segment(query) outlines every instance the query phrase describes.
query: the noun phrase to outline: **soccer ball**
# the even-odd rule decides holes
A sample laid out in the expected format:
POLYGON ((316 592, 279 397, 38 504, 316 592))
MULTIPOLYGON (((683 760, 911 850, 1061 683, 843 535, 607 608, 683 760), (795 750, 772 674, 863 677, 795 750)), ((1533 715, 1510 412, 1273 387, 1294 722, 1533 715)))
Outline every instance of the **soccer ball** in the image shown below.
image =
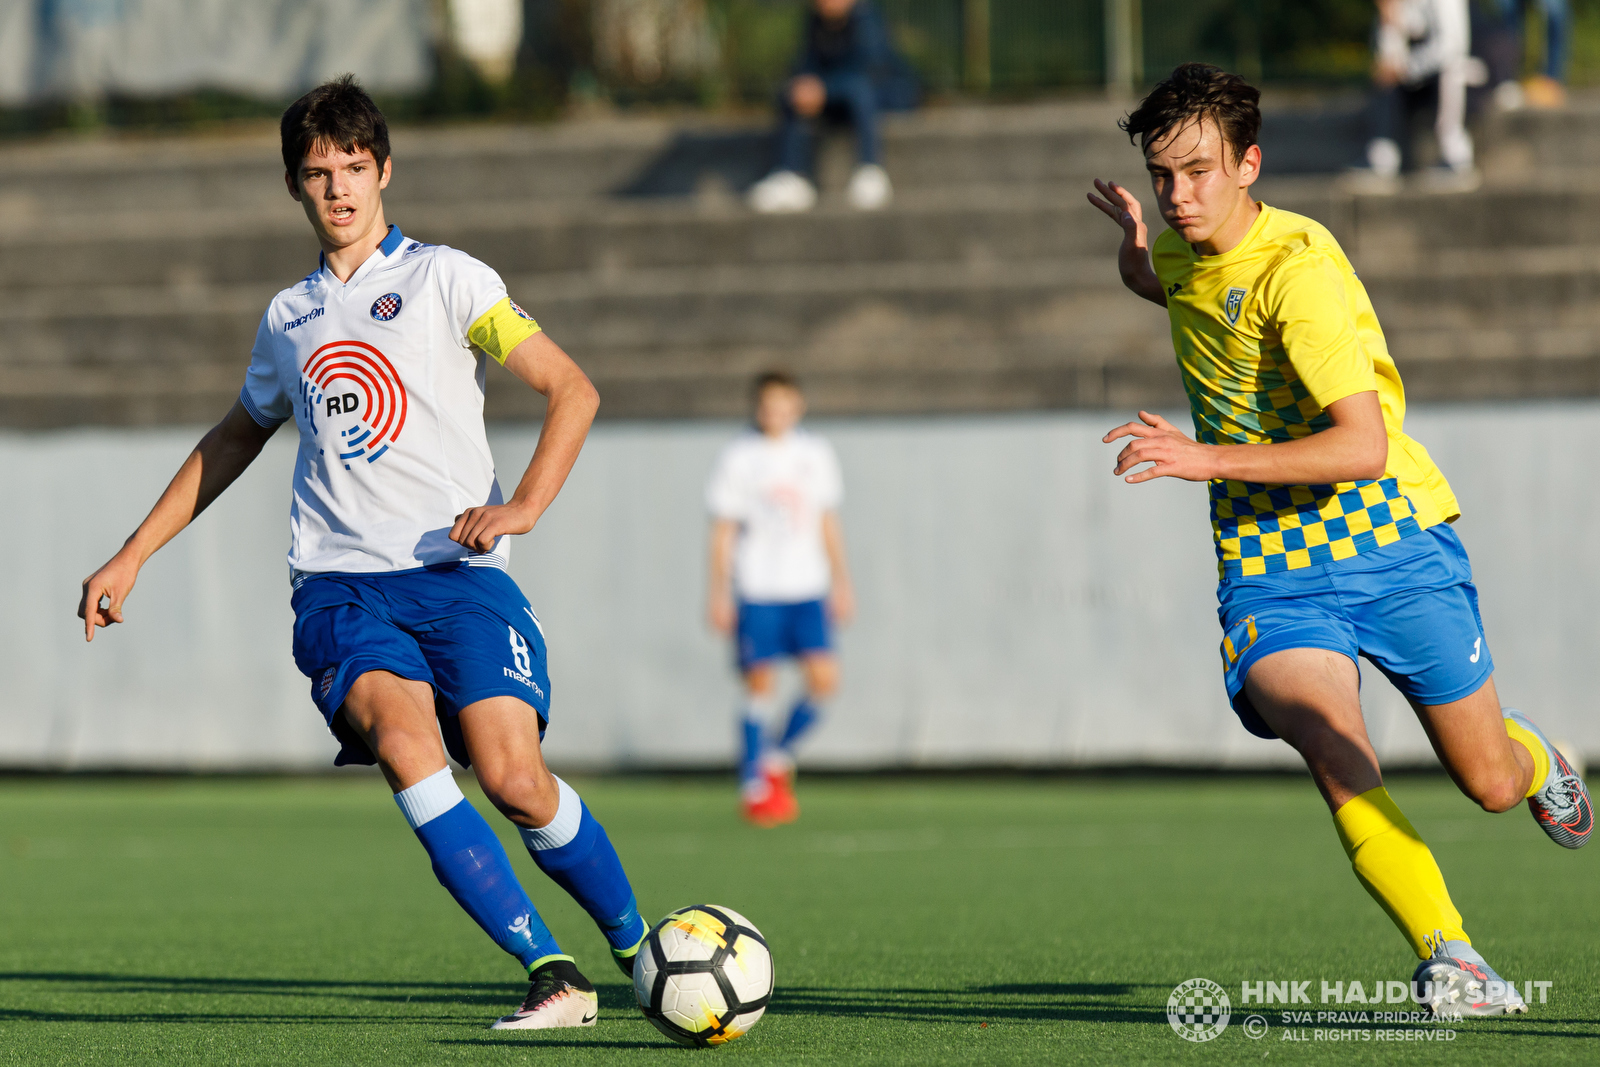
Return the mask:
POLYGON ((773 989, 774 977, 770 951, 760 932, 744 917, 724 906, 696 905, 671 912, 650 931, 637 954, 634 966, 634 990, 643 1013, 663 1034, 684 1045, 703 1047, 729 1042, 750 1030, 763 1015, 773 989))

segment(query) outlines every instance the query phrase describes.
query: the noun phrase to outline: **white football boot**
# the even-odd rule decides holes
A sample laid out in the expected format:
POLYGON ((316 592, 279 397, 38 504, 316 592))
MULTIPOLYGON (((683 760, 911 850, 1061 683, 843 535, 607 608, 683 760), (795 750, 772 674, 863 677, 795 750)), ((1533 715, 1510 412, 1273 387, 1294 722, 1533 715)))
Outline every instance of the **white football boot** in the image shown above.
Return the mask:
POLYGON ((594 988, 570 960, 561 959, 551 961, 530 974, 530 990, 519 1010, 492 1023, 490 1029, 534 1029, 594 1026, 598 1013, 598 999, 594 988))

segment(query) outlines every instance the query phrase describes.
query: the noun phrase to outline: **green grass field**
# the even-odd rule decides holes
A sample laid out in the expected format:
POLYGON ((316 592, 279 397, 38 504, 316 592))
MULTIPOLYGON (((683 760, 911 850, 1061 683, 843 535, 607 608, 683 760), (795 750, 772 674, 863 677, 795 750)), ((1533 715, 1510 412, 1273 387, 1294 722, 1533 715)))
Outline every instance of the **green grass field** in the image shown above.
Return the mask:
POLYGON ((1275 1004, 1265 1038, 1249 1039, 1238 1002, 1241 980, 1332 981, 1406 979, 1415 963, 1390 923, 1354 881, 1322 804, 1305 779, 899 779, 802 781, 805 816, 797 826, 764 832, 740 824, 728 782, 696 779, 574 780, 618 844, 648 917, 688 903, 727 903, 760 924, 774 950, 779 984, 767 1017, 750 1035, 718 1050, 680 1050, 646 1024, 587 918, 541 876, 508 833, 506 845, 549 924, 600 988, 602 1015, 594 1030, 493 1034, 484 1027, 526 992, 517 970, 448 900, 379 780, 0 779, 0 1063, 334 1064, 682 1062, 686 1056, 755 1063, 1548 1063, 1600 1061, 1600 961, 1594 887, 1600 848, 1570 854, 1546 841, 1523 809, 1496 818, 1479 813, 1442 778, 1403 777, 1390 788, 1434 848, 1478 945, 1508 978, 1553 980, 1553 997, 1527 1017, 1457 1024, 1453 1042, 1288 1042, 1275 1004), (1235 1001, 1234 1026, 1206 1045, 1180 1041, 1164 1017, 1168 992, 1190 977, 1215 979, 1235 1001))

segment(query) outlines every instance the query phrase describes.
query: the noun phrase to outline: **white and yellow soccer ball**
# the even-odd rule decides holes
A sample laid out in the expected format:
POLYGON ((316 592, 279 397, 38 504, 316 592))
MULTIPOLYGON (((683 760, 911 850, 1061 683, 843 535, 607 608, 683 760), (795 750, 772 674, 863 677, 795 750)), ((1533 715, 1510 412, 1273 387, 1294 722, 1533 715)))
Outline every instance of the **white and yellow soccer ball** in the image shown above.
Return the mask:
POLYGON ((742 915, 722 906, 698 905, 673 911, 651 929, 636 956, 633 973, 635 993, 643 1014, 664 1034, 682 1044, 701 1047, 726 1043, 749 1031, 763 1015, 774 987, 774 974, 771 953, 761 933, 742 915))

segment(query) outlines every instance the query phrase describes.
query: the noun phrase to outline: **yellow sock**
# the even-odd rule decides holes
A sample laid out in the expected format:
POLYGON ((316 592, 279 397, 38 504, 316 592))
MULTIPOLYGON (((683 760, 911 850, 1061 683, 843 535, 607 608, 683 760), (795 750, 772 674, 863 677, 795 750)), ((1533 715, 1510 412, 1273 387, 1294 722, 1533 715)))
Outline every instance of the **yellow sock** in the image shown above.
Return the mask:
POLYGON ((1429 849, 1384 788, 1380 786, 1348 801, 1333 816, 1340 838, 1358 879, 1397 925, 1422 960, 1432 955, 1425 941, 1439 930, 1447 940, 1471 941, 1462 928, 1462 918, 1450 899, 1442 874, 1429 849))
POLYGON ((1504 722, 1507 733, 1513 741, 1517 742, 1527 749, 1533 759, 1534 769, 1533 777, 1525 797, 1532 796, 1544 783, 1549 771, 1549 754, 1537 736, 1510 718, 1504 718, 1504 722))

